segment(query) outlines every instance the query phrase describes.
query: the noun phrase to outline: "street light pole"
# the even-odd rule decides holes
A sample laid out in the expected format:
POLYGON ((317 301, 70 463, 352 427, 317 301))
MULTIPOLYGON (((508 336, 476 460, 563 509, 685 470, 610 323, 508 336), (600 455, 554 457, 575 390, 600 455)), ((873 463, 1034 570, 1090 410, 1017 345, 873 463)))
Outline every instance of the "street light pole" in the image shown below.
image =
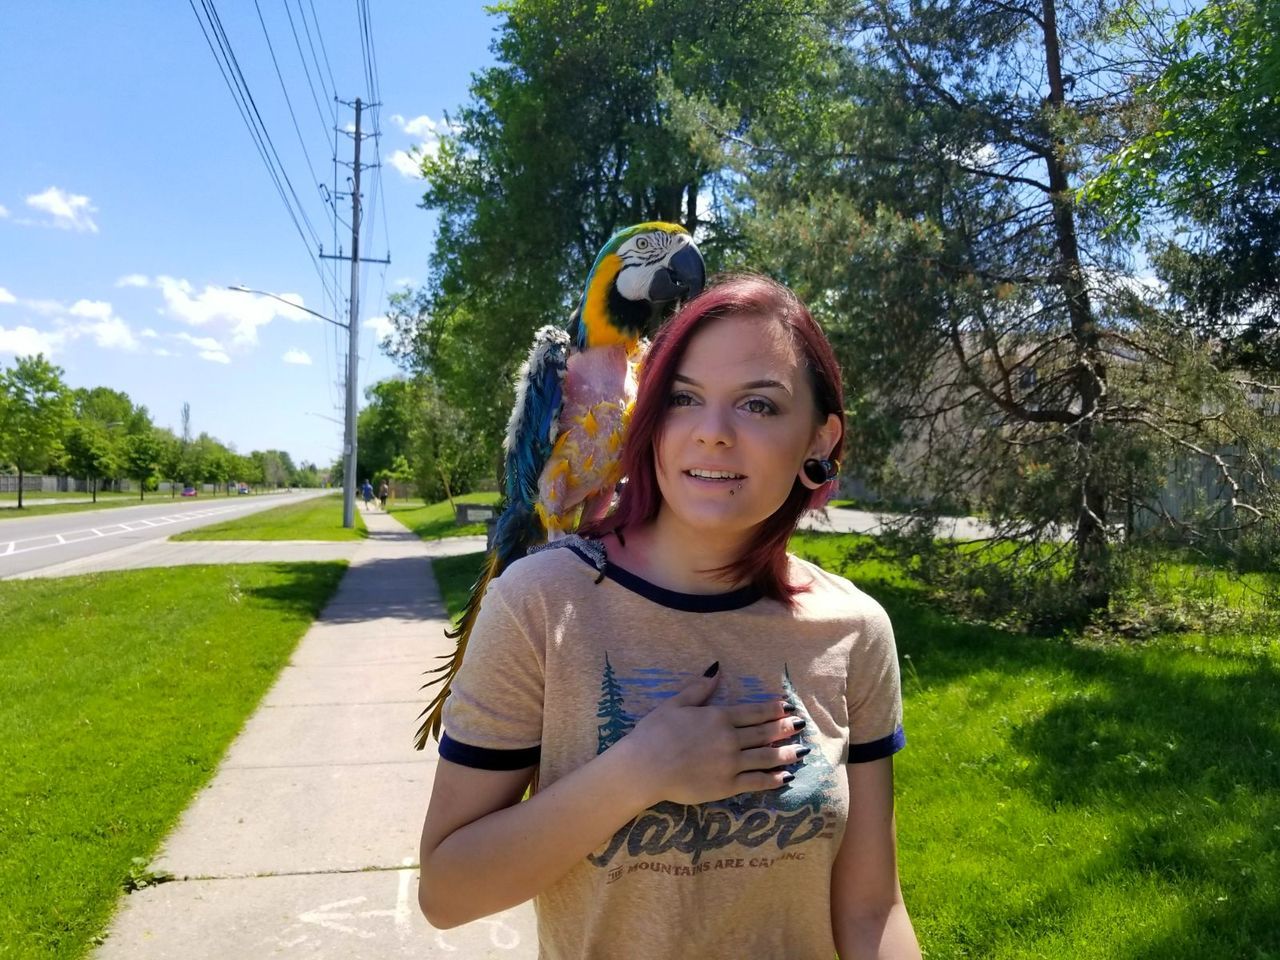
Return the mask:
MULTIPOLYGON (((343 526, 348 529, 354 526, 355 425, 356 394, 354 388, 357 365, 358 333, 356 325, 356 306, 358 295, 356 267, 359 259, 353 259, 352 311, 350 323, 342 323, 268 292, 247 288, 242 285, 228 287, 229 290, 268 297, 339 327, 349 330, 349 353, 347 367, 347 380, 344 442, 343 526)), ((357 102, 356 177, 356 190, 354 204, 358 204, 359 162, 359 101, 357 102)), ((358 221, 355 236, 358 240, 358 221)))
POLYGON ((345 329, 348 325, 330 318, 303 306, 296 304, 277 295, 264 291, 248 288, 242 285, 228 286, 228 290, 263 296, 274 299, 295 309, 309 314, 336 326, 345 329))

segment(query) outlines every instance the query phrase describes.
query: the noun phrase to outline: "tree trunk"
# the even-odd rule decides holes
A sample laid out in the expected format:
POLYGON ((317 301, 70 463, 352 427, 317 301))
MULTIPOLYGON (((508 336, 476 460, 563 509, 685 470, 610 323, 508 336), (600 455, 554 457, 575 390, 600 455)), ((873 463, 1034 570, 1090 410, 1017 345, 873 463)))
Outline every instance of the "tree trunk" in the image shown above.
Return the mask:
POLYGON ((93 477, 91 480, 92 498, 92 502, 96 504, 97 486, 97 478, 93 477))
POLYGON ((18 505, 17 509, 23 509, 23 482, 24 472, 21 466, 19 464, 18 471, 19 480, 18 485, 18 505))
MULTIPOLYGON (((1066 295, 1076 355, 1076 390, 1081 402, 1080 417, 1073 429, 1083 467, 1074 537, 1076 547, 1074 574, 1083 601, 1091 610, 1105 607, 1110 600, 1106 574, 1109 556, 1106 527, 1107 489, 1093 472, 1095 425, 1101 416, 1106 394, 1106 373, 1099 347, 1098 332, 1082 270, 1069 181, 1066 168, 1066 146, 1056 134, 1050 138, 1051 148, 1045 157, 1052 200, 1058 258, 1054 279, 1066 295)), ((1064 108, 1065 96, 1056 23, 1056 0, 1042 0, 1046 69, 1049 85, 1048 105, 1054 113, 1064 108)))
POLYGON ((443 467, 438 467, 442 478, 442 482, 445 488, 446 496, 452 510, 456 513, 456 508, 453 499, 447 474, 443 467))

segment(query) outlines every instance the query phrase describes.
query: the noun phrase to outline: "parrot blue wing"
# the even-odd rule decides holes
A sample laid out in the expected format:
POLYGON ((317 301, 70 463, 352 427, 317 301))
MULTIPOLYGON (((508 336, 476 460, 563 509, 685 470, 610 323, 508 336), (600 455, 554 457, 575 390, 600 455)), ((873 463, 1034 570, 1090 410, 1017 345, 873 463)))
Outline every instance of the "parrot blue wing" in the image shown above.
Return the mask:
POLYGON ((456 641, 455 651, 440 658, 447 662, 427 673, 439 675, 425 683, 423 689, 441 685, 422 714, 415 746, 423 750, 429 737, 439 738, 444 704, 449 695, 452 681, 460 667, 489 582, 544 538, 545 532, 535 508, 540 475, 552 451, 559 432, 559 417, 563 402, 563 382, 566 375, 570 348, 570 336, 558 327, 546 326, 537 331, 528 357, 517 378, 516 397, 505 440, 505 501, 496 525, 494 544, 472 589, 459 624, 445 636, 456 641))
POLYGON ((545 326, 536 332, 533 347, 518 376, 516 404, 511 415, 504 444, 505 456, 505 492, 508 508, 521 503, 531 510, 538 497, 538 484, 544 467, 551 454, 558 432, 558 421, 563 402, 563 384, 566 374, 571 341, 568 332, 553 326, 545 326))

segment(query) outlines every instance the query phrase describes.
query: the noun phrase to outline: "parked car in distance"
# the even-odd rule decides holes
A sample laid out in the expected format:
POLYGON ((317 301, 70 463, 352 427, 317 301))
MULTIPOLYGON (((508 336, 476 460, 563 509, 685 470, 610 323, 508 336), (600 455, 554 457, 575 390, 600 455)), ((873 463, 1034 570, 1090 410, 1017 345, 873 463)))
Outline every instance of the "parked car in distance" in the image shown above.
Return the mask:
POLYGON ((248 485, 241 484, 238 488, 238 495, 247 495, 250 491, 248 485))
POLYGON ((197 496, 197 490, 192 486, 188 485, 182 490, 181 496, 186 497, 193 497, 197 496))

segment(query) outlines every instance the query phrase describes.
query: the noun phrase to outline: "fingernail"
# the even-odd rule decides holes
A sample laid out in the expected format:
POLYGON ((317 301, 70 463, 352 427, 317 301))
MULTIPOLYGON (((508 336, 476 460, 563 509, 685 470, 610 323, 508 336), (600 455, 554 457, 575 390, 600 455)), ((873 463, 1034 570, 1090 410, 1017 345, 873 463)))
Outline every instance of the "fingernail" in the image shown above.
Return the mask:
POLYGON ((797 718, 793 720, 793 730, 798 731, 806 727, 807 723, 804 719, 797 718))
POLYGON ((783 703, 782 708, 785 713, 791 714, 796 712, 797 708, 794 704, 788 701, 783 703))
POLYGON ((792 782, 795 778, 795 774, 788 773, 783 776, 782 780, 784 784, 792 782))
POLYGON ((800 759, 806 756, 812 752, 812 748, 808 747, 804 747, 796 751, 796 758, 800 759))
POLYGON ((714 677, 718 672, 720 664, 718 660, 705 670, 703 676, 706 677, 714 677))

